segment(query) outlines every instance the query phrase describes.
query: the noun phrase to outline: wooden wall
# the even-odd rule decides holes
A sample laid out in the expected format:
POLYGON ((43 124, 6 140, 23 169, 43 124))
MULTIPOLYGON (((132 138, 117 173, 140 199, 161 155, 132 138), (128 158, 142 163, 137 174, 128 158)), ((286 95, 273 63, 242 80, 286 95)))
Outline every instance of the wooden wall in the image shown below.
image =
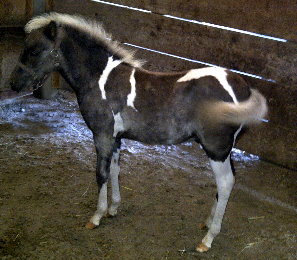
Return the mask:
MULTIPOLYGON (((170 1, 166 0, 106 0, 109 2, 147 10, 152 13, 138 11, 88 0, 53 0, 53 10, 66 13, 79 13, 102 21, 107 31, 112 33, 117 40, 172 54, 222 66, 228 68, 258 75, 273 82, 248 77, 244 77, 250 85, 260 90, 268 99, 270 111, 269 122, 252 129, 238 143, 239 148, 260 156, 264 159, 292 168, 297 168, 297 148, 296 144, 297 136, 296 131, 297 91, 296 87, 297 79, 296 67, 297 63, 297 36, 296 31, 297 5, 288 0, 269 0, 257 1, 235 0, 210 1, 204 0, 199 1, 181 0, 170 1), (163 15, 172 15, 178 17, 210 23, 277 37, 285 41, 276 41, 244 34, 169 18, 163 15)), ((201 65, 142 50, 138 50, 138 56, 147 60, 145 67, 149 69, 167 71, 201 67, 201 65)))
MULTIPOLYGON (((0 90, 8 89, 7 82, 12 71, 17 63, 18 57, 23 47, 23 45, 25 34, 23 30, 24 25, 34 16, 48 11, 52 9, 52 0, 0 0, 0 90)), ((50 78, 46 83, 44 89, 51 89, 52 82, 54 77, 50 77, 50 78)))
POLYGON ((0 0, 0 28, 11 27, 22 27, 33 15, 47 11, 51 10, 53 1, 51 0, 0 0))
POLYGON ((23 0, 0 0, 0 27, 7 26, 19 26, 25 23, 27 16, 27 2, 23 0))

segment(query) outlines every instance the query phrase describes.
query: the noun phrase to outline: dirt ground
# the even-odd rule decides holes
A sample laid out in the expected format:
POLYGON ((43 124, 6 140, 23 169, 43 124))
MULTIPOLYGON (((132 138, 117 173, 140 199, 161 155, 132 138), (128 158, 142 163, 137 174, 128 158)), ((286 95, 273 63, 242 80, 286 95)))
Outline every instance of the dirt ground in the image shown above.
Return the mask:
POLYGON ((209 252, 202 254, 193 251, 206 232, 198 229, 198 224, 206 220, 216 193, 216 188, 206 156, 197 144, 188 143, 176 146, 149 146, 126 140, 123 144, 121 156, 121 183, 122 203, 117 217, 104 219, 98 229, 88 231, 84 226, 96 209, 97 193, 95 178, 95 154, 91 134, 83 122, 73 95, 65 91, 59 93, 54 100, 39 100, 30 96, 8 102, 0 102, 0 259, 194 259, 297 259, 297 173, 274 165, 259 161, 257 157, 235 151, 233 157, 236 170, 236 184, 228 205, 221 232, 215 240, 209 252))

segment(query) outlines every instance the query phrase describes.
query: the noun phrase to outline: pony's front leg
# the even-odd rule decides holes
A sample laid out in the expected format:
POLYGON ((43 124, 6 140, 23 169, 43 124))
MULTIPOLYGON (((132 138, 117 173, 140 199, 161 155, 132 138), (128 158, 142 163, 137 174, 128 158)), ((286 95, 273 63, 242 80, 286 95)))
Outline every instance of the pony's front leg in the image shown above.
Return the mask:
POLYGON ((120 190, 119 185, 119 178, 120 166, 119 162, 120 158, 120 152, 121 140, 117 140, 114 147, 113 152, 110 168, 110 174, 112 193, 111 204, 108 210, 108 214, 111 216, 115 216, 117 213, 117 208, 119 207, 121 200, 120 190))
POLYGON ((221 225, 222 221, 225 211, 228 200, 234 184, 234 178, 230 162, 230 154, 224 162, 219 162, 210 160, 210 164, 212 168, 215 175, 216 182, 218 191, 218 200, 213 207, 211 215, 208 220, 212 223, 207 223, 209 228, 209 229, 205 237, 203 238, 202 243, 197 246, 196 250, 200 252, 205 252, 210 248, 214 238, 218 235, 221 229, 221 225))
POLYGON ((109 177, 109 173, 113 148, 114 144, 114 139, 110 137, 104 136, 100 136, 94 135, 94 140, 96 148, 97 158, 96 174, 96 178, 98 186, 98 191, 99 195, 98 200, 97 209, 95 213, 88 223, 87 223, 85 228, 92 229, 99 225, 101 218, 107 214, 108 203, 107 200, 107 186, 109 177))

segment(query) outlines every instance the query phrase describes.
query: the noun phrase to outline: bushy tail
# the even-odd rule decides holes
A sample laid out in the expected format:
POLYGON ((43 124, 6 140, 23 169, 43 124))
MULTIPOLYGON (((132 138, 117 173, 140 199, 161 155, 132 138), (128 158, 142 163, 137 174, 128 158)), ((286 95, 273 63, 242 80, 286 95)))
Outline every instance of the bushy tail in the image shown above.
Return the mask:
POLYGON ((250 97, 246 101, 240 102, 238 104, 226 102, 219 101, 211 102, 204 104, 203 111, 203 116, 206 116, 209 123, 219 123, 242 124, 253 124, 260 123, 261 121, 267 113, 268 109, 266 100, 263 95, 259 93, 256 89, 251 89, 251 93, 250 97))

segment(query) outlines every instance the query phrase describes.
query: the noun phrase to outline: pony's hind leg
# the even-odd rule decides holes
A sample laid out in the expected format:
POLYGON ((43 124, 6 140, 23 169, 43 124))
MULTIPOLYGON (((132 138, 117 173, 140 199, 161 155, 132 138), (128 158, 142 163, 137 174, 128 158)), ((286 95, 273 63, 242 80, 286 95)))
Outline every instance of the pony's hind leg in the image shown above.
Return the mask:
POLYGON ((121 146, 120 139, 117 143, 117 147, 115 147, 112 158, 111 163, 110 170, 110 174, 112 193, 111 204, 108 210, 108 214, 111 216, 115 216, 117 213, 117 208, 119 207, 121 200, 120 190, 119 185, 119 176, 120 168, 119 164, 120 154, 120 144, 121 146))
POLYGON ((218 235, 221 229, 221 225, 222 221, 225 211, 228 200, 234 184, 234 178, 230 161, 230 154, 226 159, 226 160, 222 162, 218 161, 210 160, 210 164, 214 172, 218 191, 218 200, 213 207, 211 216, 210 216, 208 225, 209 229, 205 237, 203 238, 202 243, 197 246, 196 250, 200 252, 205 252, 210 248, 214 238, 218 235))
MULTIPOLYGON (((214 217, 218 201, 218 194, 217 192, 216 197, 214 201, 213 208, 212 206, 211 212, 205 223, 203 223, 199 225, 200 229, 207 229, 207 228, 209 229, 214 217)), ((240 125, 240 126, 236 131, 234 134, 233 143, 232 147, 234 146, 236 139, 237 136, 241 130, 243 125, 240 125)), ((230 159, 229 160, 230 162, 230 159)))
POLYGON ((234 179, 233 172, 230 160, 230 153, 236 137, 242 127, 219 126, 208 130, 200 140, 203 147, 210 159, 210 164, 214 174, 217 186, 217 196, 211 211, 211 213, 206 222, 206 225, 200 225, 200 227, 207 227, 208 231, 201 243, 197 246, 196 250, 200 252, 205 252, 211 247, 213 240, 219 233, 221 229, 221 225, 229 197, 234 184, 234 179))
POLYGON ((105 136, 100 136, 94 135, 94 140, 96 148, 97 157, 96 174, 96 178, 98 186, 98 190, 99 194, 98 199, 97 209, 95 213, 88 223, 87 223, 85 228, 92 229, 99 225, 101 218, 107 214, 107 210, 108 206, 107 201, 107 187, 109 175, 109 172, 114 142, 112 138, 105 136))
POLYGON ((214 201, 214 203, 212 207, 211 212, 205 223, 201 223, 199 226, 200 229, 209 229, 213 219, 217 205, 218 199, 218 194, 217 192, 216 197, 214 201))

